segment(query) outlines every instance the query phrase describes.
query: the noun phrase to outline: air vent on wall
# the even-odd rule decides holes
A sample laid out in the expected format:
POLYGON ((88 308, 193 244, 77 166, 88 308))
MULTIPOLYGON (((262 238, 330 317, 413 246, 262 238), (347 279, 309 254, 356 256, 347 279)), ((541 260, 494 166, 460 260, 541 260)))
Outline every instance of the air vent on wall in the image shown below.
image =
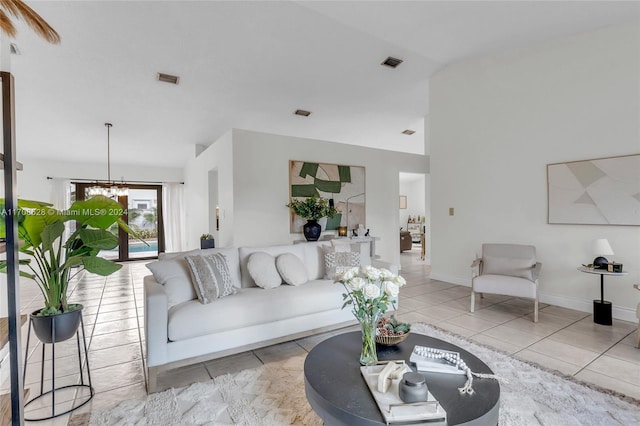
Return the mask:
POLYGON ((296 115, 307 117, 309 117, 311 114, 311 112, 309 111, 299 109, 294 112, 295 116, 296 115))
POLYGON ((177 85, 179 82, 180 77, 176 76, 162 73, 157 73, 157 77, 158 81, 177 85))
POLYGON ((381 65, 387 66, 391 68, 395 68, 400 65, 403 61, 403 60, 391 57, 388 57, 386 60, 381 63, 381 65))
POLYGON ((16 43, 10 43, 10 53, 16 55, 21 55, 21 52, 16 43))
POLYGON ((412 135, 416 132, 413 130, 407 129, 403 131, 402 134, 408 135, 412 135))

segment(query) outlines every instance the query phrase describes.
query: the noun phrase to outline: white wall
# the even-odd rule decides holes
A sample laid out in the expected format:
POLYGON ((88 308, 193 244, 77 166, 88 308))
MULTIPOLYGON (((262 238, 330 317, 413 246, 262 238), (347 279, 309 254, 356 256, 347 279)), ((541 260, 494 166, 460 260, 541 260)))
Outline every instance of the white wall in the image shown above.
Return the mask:
POLYGON ((190 159, 184 170, 187 231, 187 244, 190 249, 199 248, 199 236, 205 233, 212 233, 216 238, 216 247, 224 247, 233 246, 233 226, 234 222, 233 207, 233 161, 232 132, 229 131, 196 157, 190 159), (217 189, 217 203, 220 207, 220 229, 217 233, 210 223, 210 193, 214 196, 217 189), (211 181, 209 171, 217 171, 217 188, 210 188, 209 187, 211 181))
POLYGON ((185 170, 185 182, 187 194, 187 207, 189 212, 190 240, 200 235, 197 230, 207 226, 207 214, 197 211, 207 204, 199 199, 206 193, 202 186, 207 182, 206 171, 218 167, 220 186, 231 191, 227 203, 221 189, 220 206, 227 215, 221 225, 220 246, 234 246, 284 244, 304 238, 301 234, 290 234, 289 229, 289 211, 286 205, 289 201, 289 160, 297 160, 366 166, 366 226, 371 229, 372 236, 380 237, 381 241, 376 246, 376 251, 385 260, 399 262, 399 219, 398 214, 399 172, 428 173, 428 157, 323 141, 268 134, 235 129, 210 147, 198 157, 191 160, 185 170), (232 179, 223 172, 223 167, 231 169, 232 179), (223 229, 231 230, 232 234, 222 237, 223 229), (232 153, 222 147, 232 147, 232 153))
POLYGON ((634 311, 639 297, 631 285, 640 279, 640 226, 548 225, 547 218, 546 165, 550 163, 640 153, 640 25, 636 22, 560 39, 503 54, 480 58, 447 67, 431 79, 429 129, 431 165, 432 278, 471 285, 469 265, 483 242, 508 242, 534 244, 543 265, 540 300, 591 312, 591 300, 599 296, 599 277, 576 271, 576 267, 593 259, 590 248, 593 238, 608 238, 616 254, 612 259, 624 264, 628 277, 606 278, 605 297, 614 303, 614 316, 635 321, 634 311), (449 207, 455 207, 455 216, 448 216, 449 207))
MULTIPOLYGON (((48 202, 52 202, 51 193, 53 184, 51 180, 47 180, 47 176, 51 177, 85 179, 96 179, 105 180, 107 176, 106 164, 100 164, 65 162, 37 159, 19 158, 23 165, 23 170, 18 172, 17 182, 18 186, 18 197, 48 202)), ((183 182, 183 168, 156 167, 112 164, 111 169, 112 180, 166 182, 183 182)))

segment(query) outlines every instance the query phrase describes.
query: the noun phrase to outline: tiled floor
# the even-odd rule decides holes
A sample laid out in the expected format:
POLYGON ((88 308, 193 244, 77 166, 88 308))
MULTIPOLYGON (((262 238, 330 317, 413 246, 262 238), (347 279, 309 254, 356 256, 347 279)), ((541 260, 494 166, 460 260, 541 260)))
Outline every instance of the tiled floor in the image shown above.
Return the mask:
MULTIPOLYGON (((542 304, 538 323, 532 323, 533 302, 520 299, 491 295, 476 300, 479 305, 474 314, 469 313, 469 288, 429 279, 429 269, 418 258, 418 248, 402 254, 402 274, 409 284, 402 289, 399 316, 404 321, 429 323, 544 366, 640 399, 640 350, 632 347, 636 324, 614 320, 614 326, 608 327, 594 324, 590 314, 542 304)), ((97 394, 90 403, 75 412, 83 412, 112 405, 126 399, 142 398, 145 394, 143 359, 144 348, 143 341, 142 277, 149 273, 142 262, 131 262, 117 273, 107 278, 85 276, 75 290, 71 300, 85 304, 84 317, 89 343, 89 358, 92 382, 97 394)), ((178 387, 225 373, 237 371, 309 351, 314 345, 334 332, 310 337, 172 371, 159 378, 159 387, 178 387)), ((56 369, 68 375, 56 380, 58 384, 74 383, 78 366, 75 343, 73 339, 57 347, 56 369)), ((26 383, 35 395, 40 374, 41 347, 35 347, 29 351, 26 383)), ((24 288, 22 295, 23 312, 30 312, 40 305, 40 297, 34 289, 24 288)), ((27 415, 38 416, 50 411, 45 402, 26 409, 27 415)), ((71 392, 56 398, 61 407, 70 404, 75 395, 71 392)), ((69 415, 37 425, 65 425, 69 415)), ((4 383, 1 389, 6 392, 10 384, 4 383)), ((45 376, 50 365, 46 361, 45 376)))

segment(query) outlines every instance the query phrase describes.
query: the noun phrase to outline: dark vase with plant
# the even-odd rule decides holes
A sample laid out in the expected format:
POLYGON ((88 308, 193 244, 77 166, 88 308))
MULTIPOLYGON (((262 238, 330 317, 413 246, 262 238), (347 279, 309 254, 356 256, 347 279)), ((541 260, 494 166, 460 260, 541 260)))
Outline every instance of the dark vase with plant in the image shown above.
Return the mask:
POLYGON ((330 204, 328 200, 314 196, 304 199, 305 200, 294 199, 287 205, 293 213, 307 220, 307 223, 303 227, 303 233, 307 241, 316 241, 319 239, 321 232, 321 226, 317 221, 324 217, 332 218, 337 213, 337 209, 330 204))
MULTIPOLYGON (((4 214, 16 214, 18 224, 18 236, 21 242, 19 252, 29 257, 19 260, 21 276, 34 280, 44 296, 44 307, 35 311, 31 315, 34 332, 43 343, 60 342, 73 336, 79 325, 83 305, 70 303, 67 301, 70 280, 83 270, 103 276, 107 276, 119 270, 123 266, 97 256, 101 250, 110 250, 118 246, 118 237, 107 230, 115 223, 129 234, 136 235, 120 217, 124 213, 124 209, 118 202, 103 196, 95 196, 87 200, 77 201, 66 211, 57 210, 47 203, 27 200, 18 200, 18 209, 14 212, 7 212, 3 209, 4 214), (76 229, 66 238, 65 222, 76 222, 76 229), (77 269, 72 275, 72 267, 77 269)), ((3 214, 0 218, 0 237, 4 237, 5 229, 3 214)), ((0 272, 7 272, 7 261, 0 261, 0 272)))
POLYGON ((200 237, 200 245, 201 249, 208 249, 215 248, 215 242, 214 237, 210 234, 206 233, 208 234, 202 234, 200 237))

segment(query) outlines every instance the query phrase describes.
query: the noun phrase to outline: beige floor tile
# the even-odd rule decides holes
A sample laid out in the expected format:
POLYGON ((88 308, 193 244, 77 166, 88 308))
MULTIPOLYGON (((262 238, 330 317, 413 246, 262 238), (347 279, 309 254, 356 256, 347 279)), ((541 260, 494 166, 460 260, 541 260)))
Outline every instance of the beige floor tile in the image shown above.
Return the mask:
POLYGON ((629 396, 640 400, 640 386, 620 380, 610 376, 588 369, 584 369, 575 375, 577 379, 603 387, 607 389, 615 390, 629 396))
POLYGON ((418 300, 411 298, 413 299, 403 299, 399 301, 398 306, 400 308, 406 310, 411 310, 411 311, 425 307, 429 305, 430 304, 422 300, 418 300))
POLYGON ((605 336, 600 336, 596 334, 581 333, 568 329, 564 329, 548 337, 549 339, 560 342, 568 343, 574 346, 589 350, 595 352, 603 352, 608 350, 614 344, 610 339, 605 336))
POLYGON ((517 345, 500 340, 490 336, 483 333, 472 335, 471 340, 479 343, 507 353, 512 354, 522 349, 522 347, 517 345))
POLYGON ((306 351, 301 346, 294 342, 287 342, 280 344, 271 346, 264 348, 253 350, 254 354, 265 364, 271 362, 275 362, 286 359, 293 356, 301 355, 305 355, 306 351))
POLYGON ((544 337, 556 332, 564 328, 564 326, 556 324, 551 324, 542 322, 534 323, 531 319, 527 318, 517 318, 503 324, 504 326, 513 328, 523 332, 529 333, 537 336, 544 337))
POLYGON ((576 374, 582 367, 570 363, 529 349, 525 349, 515 354, 514 356, 523 360, 532 362, 541 366, 544 368, 552 370, 556 370, 564 374, 571 375, 576 374))
POLYGON ((89 347, 90 350, 96 350, 119 346, 127 345, 133 343, 139 344, 140 340, 140 335, 138 329, 131 329, 124 331, 105 334, 92 337, 89 347))
POLYGON ((469 314, 465 314, 457 317, 452 318, 447 320, 448 323, 456 325, 476 332, 481 332, 494 327, 498 324, 493 322, 473 316, 469 314))
POLYGON ((398 319, 404 322, 411 323, 409 324, 420 323, 432 323, 431 318, 420 313, 416 311, 414 311, 401 315, 403 316, 398 316, 398 319))
POLYGON ((490 307, 485 309, 476 309, 474 313, 470 313, 470 315, 490 321, 496 323, 501 324, 519 317, 513 313, 505 312, 499 310, 493 309, 490 307))
POLYGON ((540 310, 540 312, 544 311, 545 312, 556 316, 563 317, 575 320, 579 320, 592 315, 589 313, 556 306, 550 305, 540 310))
POLYGON ((142 355, 140 345, 139 343, 132 343, 127 345, 119 346, 97 350, 90 351, 89 356, 90 365, 92 369, 97 369, 110 366, 137 361, 141 361, 142 355))
POLYGON ((605 355, 609 356, 626 361, 632 363, 638 364, 640 369, 640 349, 625 344, 619 343, 614 346, 605 353, 605 355))
POLYGON ((541 340, 542 338, 527 332, 520 331, 516 329, 508 327, 504 325, 500 325, 483 332, 484 334, 505 342, 510 343, 522 347, 527 347, 541 340))
POLYGON ((139 383, 144 383, 144 375, 141 361, 115 365, 98 369, 91 369, 91 374, 92 384, 96 392, 105 392, 114 389, 139 383))
POLYGON ((437 326, 448 331, 461 336, 465 337, 469 337, 477 334, 477 332, 451 323, 447 321, 437 323, 437 326))
POLYGON ((110 408, 115 406, 125 400, 140 400, 146 397, 147 393, 143 382, 121 387, 109 391, 96 393, 91 401, 84 406, 74 412, 74 414, 90 412, 96 410, 110 408))
POLYGON ((640 369, 637 363, 633 363, 606 355, 603 355, 586 367, 586 369, 597 373, 606 375, 625 382, 636 385, 640 384, 640 369))
POLYGON ((256 368, 262 366, 263 364, 258 357, 251 352, 245 352, 240 354, 230 356, 207 362, 205 364, 206 369, 211 377, 216 377, 225 374, 238 372, 247 369, 256 368))
POLYGON ((621 343, 627 345, 632 346, 637 348, 636 344, 638 340, 637 334, 636 332, 632 332, 619 343, 621 343))
POLYGON ((416 312, 426 316, 435 321, 441 321, 446 320, 463 315, 465 315, 457 310, 451 309, 441 306, 430 306, 418 309, 417 308, 416 312))
POLYGON ((585 366, 597 358, 600 354, 596 352, 586 350, 561 342, 553 341, 549 339, 544 339, 535 343, 527 348, 528 349, 553 358, 579 366, 585 366))
POLYGON ((158 376, 157 381, 157 391, 161 391, 173 387, 175 388, 187 386, 193 383, 206 381, 211 379, 207 369, 202 363, 197 364, 168 371, 158 376))

